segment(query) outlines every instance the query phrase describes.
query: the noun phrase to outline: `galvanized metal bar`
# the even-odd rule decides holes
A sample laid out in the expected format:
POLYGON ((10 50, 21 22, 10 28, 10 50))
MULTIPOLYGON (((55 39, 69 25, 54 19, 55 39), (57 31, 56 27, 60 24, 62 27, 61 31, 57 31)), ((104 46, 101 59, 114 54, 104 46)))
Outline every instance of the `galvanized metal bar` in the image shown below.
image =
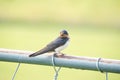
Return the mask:
MULTIPOLYGON (((53 66, 51 59, 52 59, 52 53, 48 53, 38 56, 34 57, 30 57, 32 58, 28 57, 28 55, 34 52, 28 51, 15 50, 5 49, 0 49, 0 61, 15 62, 25 63, 29 64, 33 64, 44 65, 53 66)), ((98 66, 97 67, 96 64, 98 62, 98 58, 85 57, 81 56, 73 56, 65 55, 63 56, 56 57, 54 58, 55 60, 55 66, 59 66, 63 67, 72 68, 86 70, 91 70, 98 71, 98 66)), ((104 72, 119 73, 120 73, 120 60, 106 59, 100 58, 102 59, 100 59, 98 64, 99 65, 99 69, 104 72)))

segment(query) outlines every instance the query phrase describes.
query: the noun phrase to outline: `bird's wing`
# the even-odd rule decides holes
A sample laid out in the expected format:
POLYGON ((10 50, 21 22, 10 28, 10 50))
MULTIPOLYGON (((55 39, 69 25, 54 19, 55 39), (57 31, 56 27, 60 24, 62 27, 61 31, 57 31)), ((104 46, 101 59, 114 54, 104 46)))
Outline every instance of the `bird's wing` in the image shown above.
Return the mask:
POLYGON ((46 46, 47 47, 51 50, 53 50, 60 46, 64 45, 66 42, 64 39, 58 38, 57 39, 53 41, 46 46))
POLYGON ((66 42, 66 40, 62 39, 58 37, 58 38, 47 45, 47 46, 40 50, 28 56, 31 57, 35 56, 48 52, 53 51, 58 47, 64 45, 66 42))

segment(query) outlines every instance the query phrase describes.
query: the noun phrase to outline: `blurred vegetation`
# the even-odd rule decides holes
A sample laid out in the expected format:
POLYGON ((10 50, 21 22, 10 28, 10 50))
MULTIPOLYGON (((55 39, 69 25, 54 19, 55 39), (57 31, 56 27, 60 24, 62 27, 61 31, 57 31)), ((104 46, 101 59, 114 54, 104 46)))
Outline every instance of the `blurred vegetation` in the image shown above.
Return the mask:
MULTIPOLYGON (((67 54, 80 56, 99 57, 103 58, 120 59, 120 0, 66 0, 58 0, 54 1, 48 0, 0 0, 0 48, 6 48, 24 50, 36 51, 40 49, 46 45, 48 43, 53 40, 59 35, 59 31, 63 29, 65 29, 69 31, 70 37, 71 38, 69 47, 64 50, 63 52, 67 54)), ((52 67, 46 66, 34 65, 26 64, 22 64, 16 76, 16 80, 39 80, 37 79, 49 80, 53 79, 54 73, 54 71, 52 67)), ((79 79, 84 80, 105 80, 105 74, 99 73, 101 72, 83 70, 71 69, 64 68, 60 71, 58 80, 77 80, 79 79)), ((12 76, 17 65, 16 63, 0 62, 0 80, 10 80, 12 76)), ((109 79, 112 80, 118 80, 120 79, 120 75, 118 74, 114 74, 110 73, 109 75, 109 79)))
POLYGON ((21 21, 34 22, 38 22, 45 21, 53 23, 54 21, 54 23, 58 22, 59 23, 76 24, 104 24, 117 26, 120 25, 120 0, 52 0, 54 1, 48 0, 0 0, 0 17, 1 21, 21 21))

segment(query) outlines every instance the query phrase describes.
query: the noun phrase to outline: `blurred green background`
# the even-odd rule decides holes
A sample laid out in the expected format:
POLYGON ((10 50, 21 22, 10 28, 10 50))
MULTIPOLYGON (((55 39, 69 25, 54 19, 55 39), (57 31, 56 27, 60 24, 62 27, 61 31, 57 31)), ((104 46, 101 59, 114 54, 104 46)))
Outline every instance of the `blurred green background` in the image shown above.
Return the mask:
MULTIPOLYGON (((65 29, 69 31, 70 37, 71 38, 69 47, 64 50, 63 52, 70 55, 82 56, 97 57, 115 59, 120 59, 120 0, 0 0, 0 48, 18 49, 21 50, 37 51, 43 47, 48 43, 53 40, 59 35, 59 31, 63 29, 65 29)), ((15 78, 15 80, 52 80, 54 75, 54 71, 52 67, 47 66, 35 65, 26 64, 22 64, 15 78)), ((75 69, 63 68, 62 69, 59 74, 58 80, 80 80, 78 79, 85 80, 105 80, 105 75, 106 74, 95 71, 79 70, 75 69)), ((0 62, 0 80, 9 80, 11 79, 17 65, 17 63, 0 62)), ((120 79, 120 75, 111 73, 109 75, 109 79, 112 80, 118 80, 120 79)))

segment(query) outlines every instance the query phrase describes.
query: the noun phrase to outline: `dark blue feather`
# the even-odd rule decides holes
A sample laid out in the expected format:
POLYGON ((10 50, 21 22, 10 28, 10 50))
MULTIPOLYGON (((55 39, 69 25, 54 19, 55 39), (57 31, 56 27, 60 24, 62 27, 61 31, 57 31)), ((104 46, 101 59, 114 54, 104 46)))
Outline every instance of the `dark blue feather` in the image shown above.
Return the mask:
POLYGON ((48 52, 54 51, 55 49, 65 44, 69 39, 68 37, 62 38, 63 37, 59 37, 53 41, 47 45, 47 46, 40 50, 30 55, 30 57, 33 56, 31 57, 35 56, 48 52))

